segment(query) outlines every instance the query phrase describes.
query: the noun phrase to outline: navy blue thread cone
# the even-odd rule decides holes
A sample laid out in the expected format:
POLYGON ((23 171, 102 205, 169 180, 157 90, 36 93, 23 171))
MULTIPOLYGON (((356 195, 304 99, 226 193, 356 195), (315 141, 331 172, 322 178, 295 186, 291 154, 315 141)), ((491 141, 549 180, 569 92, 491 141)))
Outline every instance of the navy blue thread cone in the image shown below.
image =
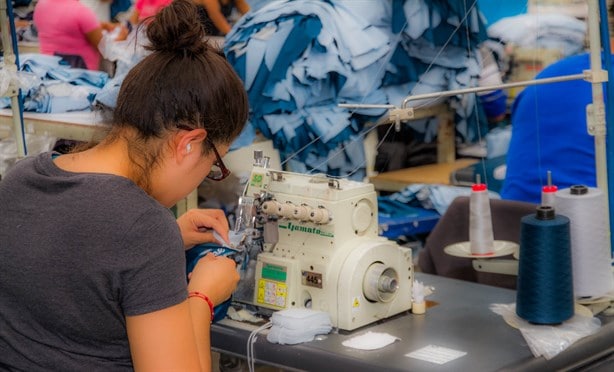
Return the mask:
POLYGON ((524 216, 521 220, 521 228, 519 266, 517 285, 516 314, 530 323, 539 324, 558 324, 572 317, 574 313, 574 304, 569 219, 562 215, 556 215, 553 208, 548 206, 539 206, 534 214, 524 216))

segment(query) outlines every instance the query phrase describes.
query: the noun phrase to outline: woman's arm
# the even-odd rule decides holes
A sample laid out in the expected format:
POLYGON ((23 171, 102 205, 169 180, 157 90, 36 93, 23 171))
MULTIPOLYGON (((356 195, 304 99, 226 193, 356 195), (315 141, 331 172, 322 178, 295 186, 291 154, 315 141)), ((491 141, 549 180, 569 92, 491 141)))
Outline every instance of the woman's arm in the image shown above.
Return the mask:
POLYGON ((116 28, 120 28, 119 32, 114 40, 118 41, 125 40, 128 34, 127 28, 119 24, 106 22, 102 22, 99 27, 85 34, 89 44, 93 46, 97 51, 101 40, 102 40, 104 31, 109 32, 113 32, 116 28))
POLYGON ((223 35, 227 34, 231 29, 231 27, 227 20, 222 13, 220 5, 218 0, 200 0, 202 4, 205 8, 208 15, 214 25, 219 31, 223 35))
POLYGON ((250 11, 250 7, 246 0, 236 0, 235 2, 235 6, 239 12, 243 15, 250 11))
POLYGON ((133 25, 137 25, 139 21, 139 11, 136 9, 134 9, 131 14, 129 18, 129 22, 133 25))
MULTIPOLYGON (((127 330, 135 370, 168 370, 189 371, 198 370, 209 371, 211 367, 210 342, 210 333, 211 313, 208 302, 200 297, 189 297, 186 301, 168 308, 142 315, 126 317, 127 330)), ((228 299, 239 281, 239 275, 234 261, 225 257, 219 257, 209 254, 199 260, 191 274, 188 286, 188 292, 196 291, 207 296, 212 302, 214 306, 218 305, 228 299)))
POLYGON ((87 39, 89 44, 95 48, 97 51, 98 49, 98 45, 100 42, 103 36, 102 29, 103 28, 99 27, 85 34, 86 38, 87 39))
POLYGON ((133 362, 135 371, 146 370, 210 371, 211 367, 210 346, 209 336, 210 326, 208 320, 210 316, 208 304, 198 298, 191 298, 181 303, 165 309, 142 315, 126 317, 127 330, 133 362))

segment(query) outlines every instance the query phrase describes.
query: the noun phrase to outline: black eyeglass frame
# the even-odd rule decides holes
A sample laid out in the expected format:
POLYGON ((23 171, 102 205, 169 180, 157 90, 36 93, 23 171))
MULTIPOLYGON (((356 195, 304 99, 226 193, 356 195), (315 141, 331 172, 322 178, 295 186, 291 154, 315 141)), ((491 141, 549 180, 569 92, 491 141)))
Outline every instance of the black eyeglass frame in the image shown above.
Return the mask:
POLYGON ((217 149, 211 140, 207 137, 206 139, 207 143, 211 146, 216 157, 216 161, 212 164, 220 168, 220 174, 214 171, 210 171, 206 178, 216 181, 220 181, 223 180, 229 176, 231 172, 225 165, 217 149))

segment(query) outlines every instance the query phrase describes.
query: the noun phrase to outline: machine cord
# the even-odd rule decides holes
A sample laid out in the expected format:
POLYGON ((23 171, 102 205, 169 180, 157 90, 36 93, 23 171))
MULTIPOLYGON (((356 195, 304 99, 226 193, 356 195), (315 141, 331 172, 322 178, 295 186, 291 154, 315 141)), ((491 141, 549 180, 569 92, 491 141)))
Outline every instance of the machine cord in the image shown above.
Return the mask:
POLYGON ((261 332, 272 327, 272 322, 269 322, 253 330, 250 334, 247 340, 247 361, 249 372, 255 372, 254 345, 257 339, 257 335, 261 332))

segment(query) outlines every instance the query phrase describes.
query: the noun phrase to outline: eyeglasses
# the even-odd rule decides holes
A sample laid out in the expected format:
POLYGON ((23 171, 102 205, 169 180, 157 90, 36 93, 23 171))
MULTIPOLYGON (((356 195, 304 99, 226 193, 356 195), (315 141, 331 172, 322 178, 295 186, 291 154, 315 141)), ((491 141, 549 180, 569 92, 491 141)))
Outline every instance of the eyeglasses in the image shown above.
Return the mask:
POLYGON ((207 177, 208 178, 215 181, 220 181, 228 177, 232 173, 224 164, 220 155, 212 141, 207 137, 206 140, 211 146, 216 157, 216 161, 212 164, 211 169, 207 177))

